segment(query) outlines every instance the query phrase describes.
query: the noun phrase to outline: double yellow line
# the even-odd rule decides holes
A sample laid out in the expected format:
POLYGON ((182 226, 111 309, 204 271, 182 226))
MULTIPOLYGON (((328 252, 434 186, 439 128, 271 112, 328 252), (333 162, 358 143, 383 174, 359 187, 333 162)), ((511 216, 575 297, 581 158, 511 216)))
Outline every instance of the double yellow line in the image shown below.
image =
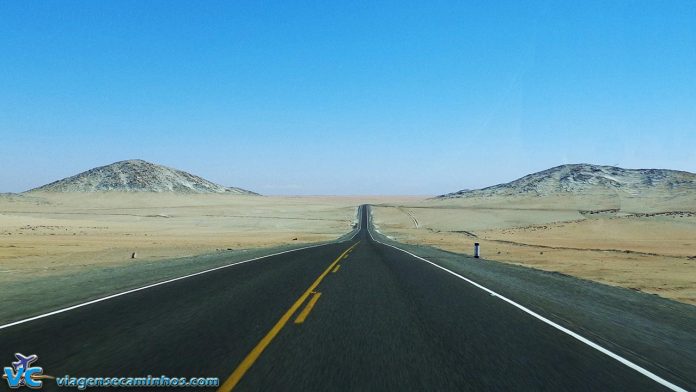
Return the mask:
POLYGON ((313 292, 316 288, 330 271, 337 265, 339 261, 361 242, 358 241, 346 250, 332 262, 329 266, 312 284, 286 312, 244 359, 233 372, 219 388, 217 392, 229 392, 236 386, 245 374, 271 342, 287 323, 292 316, 300 307, 310 295, 315 294, 311 301, 312 303, 307 305, 300 316, 298 316, 299 323, 303 322, 311 309, 318 299, 321 294, 313 292))

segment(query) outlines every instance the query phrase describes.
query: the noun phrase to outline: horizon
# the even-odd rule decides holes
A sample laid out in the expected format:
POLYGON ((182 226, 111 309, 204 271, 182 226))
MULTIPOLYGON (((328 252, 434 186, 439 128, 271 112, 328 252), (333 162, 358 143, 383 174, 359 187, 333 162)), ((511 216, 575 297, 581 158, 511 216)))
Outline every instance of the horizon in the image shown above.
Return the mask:
MULTIPOLYGON (((524 174, 510 180, 499 183, 487 185, 480 188, 463 188, 458 190, 440 194, 294 194, 290 193, 286 194, 264 194, 256 192, 258 196, 266 196, 293 197, 423 197, 425 198, 443 196, 450 193, 455 193, 461 191, 470 190, 483 189, 513 182, 527 176, 541 172, 566 166, 592 166, 615 167, 620 169, 633 170, 667 170, 696 174, 691 172, 672 169, 660 168, 633 168, 619 167, 611 165, 602 165, 582 162, 580 163, 570 163, 553 166, 538 172, 524 174)), ((130 159, 124 159, 84 170, 80 172, 33 188, 18 192, 0 192, 0 194, 20 194, 29 192, 43 186, 85 173, 93 169, 109 166, 120 163, 134 161, 139 161, 188 173, 222 186, 231 188, 236 186, 218 183, 198 174, 189 172, 184 168, 180 168, 168 166, 138 158, 132 158, 130 159)), ((253 189, 249 189, 241 188, 247 191, 255 192, 253 189)))
POLYGON ((696 172, 696 73, 696 3, 687 1, 560 4, 545 2, 480 4, 441 3, 437 5, 394 2, 367 5, 331 4, 146 2, 52 3, 28 1, 0 3, 0 47, 3 51, 0 104, 0 192, 20 193, 129 156, 192 173, 224 186, 243 188, 266 195, 437 195, 495 185, 564 164, 580 162, 626 168, 654 168, 696 172))

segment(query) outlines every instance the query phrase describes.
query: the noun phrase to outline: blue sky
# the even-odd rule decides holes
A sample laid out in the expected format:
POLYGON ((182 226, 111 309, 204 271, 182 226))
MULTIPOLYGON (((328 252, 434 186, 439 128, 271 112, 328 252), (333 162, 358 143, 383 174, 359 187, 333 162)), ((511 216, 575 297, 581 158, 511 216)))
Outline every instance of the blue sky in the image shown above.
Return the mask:
POLYGON ((93 167, 124 159, 139 158, 186 170, 226 185, 244 187, 265 194, 433 194, 491 185, 559 164, 585 162, 636 168, 670 168, 696 172, 696 1, 461 1, 385 2, 189 1, 52 1, 4 0, 0 4, 0 192, 19 192, 93 167))

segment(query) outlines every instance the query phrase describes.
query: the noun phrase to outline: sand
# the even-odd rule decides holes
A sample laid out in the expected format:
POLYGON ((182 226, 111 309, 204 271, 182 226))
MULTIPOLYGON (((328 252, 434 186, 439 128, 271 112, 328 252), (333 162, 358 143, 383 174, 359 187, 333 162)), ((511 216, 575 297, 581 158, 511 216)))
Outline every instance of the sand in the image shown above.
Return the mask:
POLYGON ((227 195, 200 195, 105 193, 33 193, 20 196, 0 195, 0 282, 44 275, 60 274, 78 267, 128 266, 133 264, 229 250, 246 249, 333 240, 350 231, 355 222, 357 206, 364 202, 384 202, 384 198, 334 197, 270 197, 227 195), (136 259, 131 259, 132 252, 136 252, 136 259))
POLYGON ((37 277, 75 274, 75 270, 106 267, 127 268, 135 263, 148 263, 201 254, 333 240, 350 231, 355 222, 357 205, 373 203, 375 223, 380 231, 402 242, 428 245, 471 255, 474 241, 482 243, 482 255, 489 259, 557 272, 650 293, 696 305, 696 199, 682 198, 654 200, 602 198, 575 198, 477 199, 436 201, 415 197, 270 197, 223 195, 127 194, 67 194, 33 193, 20 196, 0 195, 0 283, 27 280, 37 277), (138 258, 130 259, 134 251, 138 258))
POLYGON ((517 199, 481 199, 434 201, 384 205, 373 208, 375 221, 380 231, 399 241, 415 244, 425 244, 460 253, 473 254, 473 242, 479 242, 485 258, 561 273, 654 294, 686 303, 696 304, 696 201, 682 198, 671 200, 645 200, 635 199, 616 205, 616 199, 563 199, 521 198, 517 199))

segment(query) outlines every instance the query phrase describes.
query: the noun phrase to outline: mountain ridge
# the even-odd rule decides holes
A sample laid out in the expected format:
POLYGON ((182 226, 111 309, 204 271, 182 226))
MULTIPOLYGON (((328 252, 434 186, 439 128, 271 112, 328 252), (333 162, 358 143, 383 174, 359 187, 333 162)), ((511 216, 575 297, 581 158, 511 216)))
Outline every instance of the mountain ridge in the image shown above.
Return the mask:
POLYGON ((97 192, 126 192, 130 193, 139 192, 196 194, 196 193, 209 194, 215 193, 220 194, 258 195, 259 194, 241 188, 224 186, 184 171, 156 164, 139 159, 132 159, 115 162, 107 165, 96 167, 66 178, 26 191, 26 193, 33 192, 80 192, 84 193, 97 192))
POLYGON ((568 194, 580 195, 591 194, 624 194, 628 196, 664 196, 681 192, 693 192, 696 196, 696 174, 684 171, 664 169, 627 169, 619 167, 581 163, 562 165, 527 175, 512 181, 474 190, 462 190, 438 196, 435 199, 444 199, 478 197, 511 196, 546 196, 568 194))

